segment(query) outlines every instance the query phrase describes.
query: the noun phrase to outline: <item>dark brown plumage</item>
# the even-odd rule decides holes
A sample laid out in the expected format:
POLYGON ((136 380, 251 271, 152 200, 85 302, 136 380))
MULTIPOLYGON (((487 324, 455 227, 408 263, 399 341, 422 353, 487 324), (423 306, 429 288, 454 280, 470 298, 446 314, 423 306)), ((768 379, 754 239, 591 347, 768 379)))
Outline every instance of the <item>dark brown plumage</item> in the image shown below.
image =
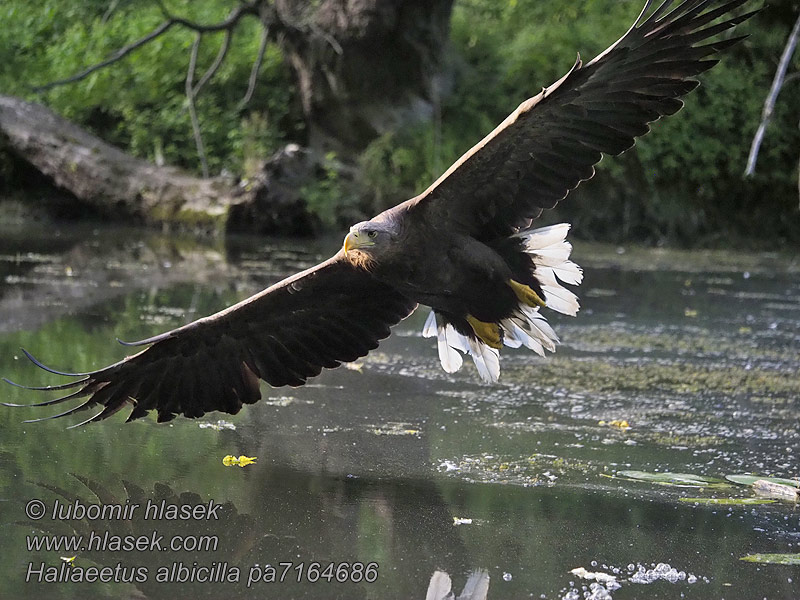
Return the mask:
MULTIPOLYGON (((300 385, 321 371, 365 355, 420 303, 433 307, 424 335, 437 335, 440 359, 448 373, 461 367, 461 351, 471 354, 482 378, 493 382, 499 376, 498 347, 524 345, 540 353, 554 348, 557 338, 538 310, 544 306, 572 315, 579 309, 575 296, 558 283, 579 284, 582 271, 568 259, 570 247, 564 240, 568 225, 528 230, 543 209, 552 208, 582 181, 590 178, 603 154, 619 155, 650 129, 648 124, 681 108, 681 98, 698 84, 692 78, 717 63, 712 56, 742 39, 717 37, 756 12, 729 16, 748 1, 687 0, 675 6, 668 0, 653 9, 650 0, 632 28, 611 47, 586 65, 579 59, 564 77, 524 103, 422 194, 351 228, 341 251, 320 265, 289 278, 228 309, 140 343, 148 348, 111 366, 86 374, 65 374, 78 378, 63 385, 31 389, 77 391, 34 406, 49 406, 80 397, 81 403, 56 417, 99 406, 88 422, 105 418, 126 406, 132 406, 129 421, 156 409, 159 421, 167 421, 179 414, 194 418, 212 410, 234 413, 260 398, 259 378, 273 386, 300 385)), ((53 372, 27 354, 38 366, 53 372)))

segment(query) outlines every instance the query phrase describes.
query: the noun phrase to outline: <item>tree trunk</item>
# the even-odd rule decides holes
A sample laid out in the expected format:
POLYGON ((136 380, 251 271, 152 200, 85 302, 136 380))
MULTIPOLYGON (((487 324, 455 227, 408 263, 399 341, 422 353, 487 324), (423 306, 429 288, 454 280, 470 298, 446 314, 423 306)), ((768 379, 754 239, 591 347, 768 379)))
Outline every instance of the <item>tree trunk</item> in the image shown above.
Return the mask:
POLYGON ((315 151, 335 150, 345 161, 364 149, 373 139, 406 123, 431 118, 443 85, 442 64, 449 33, 449 23, 453 0, 323 0, 317 4, 304 0, 277 0, 274 4, 281 31, 279 41, 295 74, 309 136, 308 145, 315 151))

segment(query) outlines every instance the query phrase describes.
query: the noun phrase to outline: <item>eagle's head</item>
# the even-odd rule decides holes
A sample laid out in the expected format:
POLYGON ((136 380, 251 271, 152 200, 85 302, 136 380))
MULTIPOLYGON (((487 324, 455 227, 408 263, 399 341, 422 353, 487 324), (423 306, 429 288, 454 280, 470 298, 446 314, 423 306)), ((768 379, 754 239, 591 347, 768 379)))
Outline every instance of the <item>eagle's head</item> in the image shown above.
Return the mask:
POLYGON ((343 249, 346 257, 353 263, 367 265, 379 262, 390 250, 397 235, 396 226, 391 222, 371 220, 358 223, 352 226, 344 240, 343 249))

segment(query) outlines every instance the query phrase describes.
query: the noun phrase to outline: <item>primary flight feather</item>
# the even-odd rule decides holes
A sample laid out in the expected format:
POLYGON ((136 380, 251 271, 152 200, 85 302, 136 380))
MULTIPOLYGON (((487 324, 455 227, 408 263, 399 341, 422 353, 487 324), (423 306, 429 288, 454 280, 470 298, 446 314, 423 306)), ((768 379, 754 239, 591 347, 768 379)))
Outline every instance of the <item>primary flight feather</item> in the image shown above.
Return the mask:
POLYGON ((568 224, 532 229, 531 222, 562 199, 582 181, 591 178, 602 154, 620 155, 650 130, 648 124, 683 107, 680 98, 698 85, 693 77, 715 65, 714 55, 743 38, 720 36, 757 11, 730 16, 749 0, 686 0, 680 3, 667 0, 655 7, 649 0, 635 23, 618 41, 586 65, 579 58, 565 76, 522 104, 421 194, 351 228, 340 251, 327 261, 282 281, 224 311, 132 345, 148 345, 144 350, 108 367, 88 373, 63 373, 47 367, 25 352, 34 363, 47 371, 76 378, 62 385, 31 388, 38 390, 68 390, 68 394, 32 406, 49 406, 76 399, 71 409, 44 418, 57 418, 95 407, 92 416, 78 425, 105 418, 130 406, 129 421, 156 410, 160 423, 181 414, 193 418, 214 410, 233 413, 261 398, 260 379, 274 386, 299 386, 325 369, 365 356, 390 334, 390 328, 423 303, 432 309, 422 334, 435 338, 443 370, 453 372, 462 366, 462 354, 470 354, 482 380, 496 381, 500 373, 499 348, 525 346, 540 354, 554 350, 558 339, 540 310, 546 308, 573 315, 579 310, 576 296, 560 284, 579 285, 583 272, 569 259, 568 224))

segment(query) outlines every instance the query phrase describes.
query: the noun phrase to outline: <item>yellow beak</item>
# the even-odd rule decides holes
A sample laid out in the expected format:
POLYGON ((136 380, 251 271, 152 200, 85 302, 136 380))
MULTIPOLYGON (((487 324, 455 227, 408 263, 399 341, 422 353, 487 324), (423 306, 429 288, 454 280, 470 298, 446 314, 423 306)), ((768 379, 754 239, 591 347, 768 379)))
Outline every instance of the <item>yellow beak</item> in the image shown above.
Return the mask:
POLYGON ((350 250, 351 250, 374 245, 374 242, 356 231, 350 231, 344 239, 343 249, 345 254, 350 250))
POLYGON ((356 238, 356 234, 350 231, 346 236, 344 240, 343 249, 346 256, 349 250, 353 249, 357 245, 356 238))

